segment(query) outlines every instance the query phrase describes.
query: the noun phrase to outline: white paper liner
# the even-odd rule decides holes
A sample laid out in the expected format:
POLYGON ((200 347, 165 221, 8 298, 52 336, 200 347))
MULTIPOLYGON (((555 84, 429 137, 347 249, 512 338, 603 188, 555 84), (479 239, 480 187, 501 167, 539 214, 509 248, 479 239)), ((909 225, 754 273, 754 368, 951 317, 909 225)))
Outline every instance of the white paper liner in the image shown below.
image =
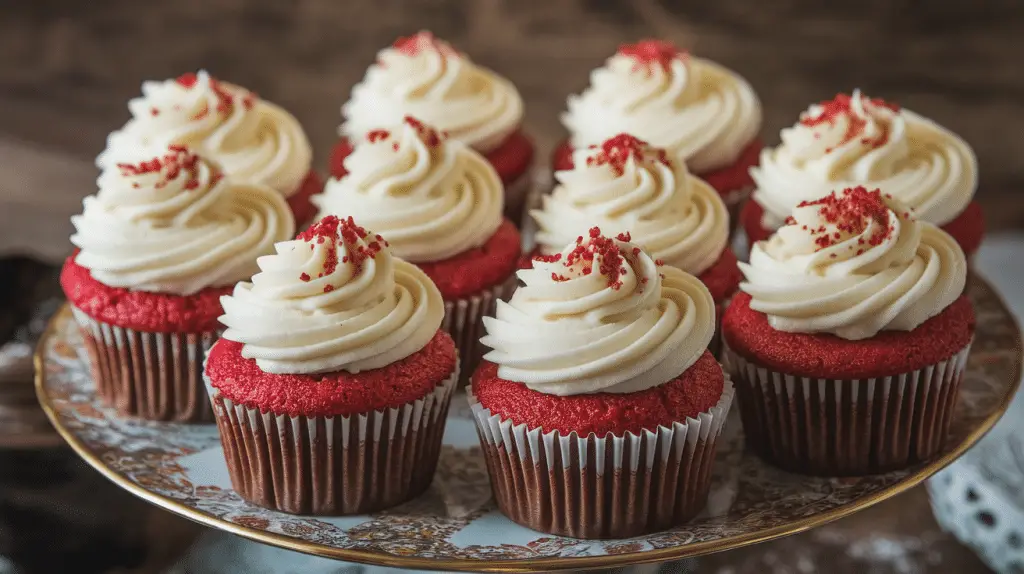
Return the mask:
POLYGON ((499 508, 513 521, 543 532, 580 538, 625 538, 668 528, 686 521, 696 515, 706 504, 716 446, 733 400, 733 385, 726 373, 723 394, 715 406, 694 418, 652 431, 645 430, 639 435, 633 434, 579 437, 575 432, 568 435, 515 424, 483 407, 471 392, 467 394, 487 461, 492 486, 499 508))
POLYGON ((219 429, 225 457, 234 490, 245 500, 264 507, 295 514, 329 516, 367 513, 397 505, 422 493, 432 481, 439 457, 448 408, 459 377, 458 361, 453 373, 425 397, 399 407, 344 416, 292 416, 267 412, 235 403, 221 394, 203 374, 219 429))
POLYGON ((796 376, 771 370, 748 361, 724 344, 724 363, 734 378, 747 445, 764 459, 784 469, 799 473, 829 476, 853 476, 886 472, 928 460, 942 451, 954 412, 971 345, 969 344, 946 361, 920 369, 892 376, 857 380, 835 380, 796 376))
POLYGON ((466 385, 486 351, 480 340, 484 334, 483 317, 494 315, 497 299, 508 300, 518 285, 517 277, 514 273, 503 283, 499 284, 470 297, 451 301, 445 301, 445 314, 440 328, 449 333, 452 337, 459 352, 461 364, 461 385, 466 385))
POLYGON ((71 306, 72 313, 83 334, 97 393, 105 404, 116 409, 119 415, 158 421, 198 423, 214 421, 202 377, 202 366, 206 353, 217 337, 217 332, 195 333, 154 333, 120 327, 96 320, 75 306, 71 306))

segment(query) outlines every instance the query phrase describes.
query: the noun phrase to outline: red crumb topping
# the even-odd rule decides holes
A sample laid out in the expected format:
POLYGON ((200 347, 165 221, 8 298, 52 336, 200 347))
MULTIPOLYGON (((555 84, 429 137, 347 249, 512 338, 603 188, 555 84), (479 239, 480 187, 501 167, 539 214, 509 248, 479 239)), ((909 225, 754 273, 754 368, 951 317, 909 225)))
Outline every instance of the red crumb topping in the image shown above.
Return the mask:
POLYGON ((646 39, 633 44, 621 44, 617 52, 619 55, 630 57, 635 61, 634 70, 645 69, 650 70, 652 66, 656 65, 666 70, 670 68, 671 63, 675 60, 685 60, 688 56, 687 52, 679 49, 669 41, 646 39))
POLYGON ((403 122, 415 129, 420 139, 429 147, 438 147, 446 138, 446 134, 440 133, 435 129, 425 124, 421 121, 411 116, 406 115, 403 122))
MULTIPOLYGON (((534 146, 532 142, 521 130, 516 130, 499 146, 484 155, 495 169, 504 184, 507 185, 515 182, 528 171, 534 155, 534 146)), ((344 159, 353 152, 353 148, 346 138, 340 138, 331 151, 329 163, 330 174, 338 179, 348 174, 344 168, 344 159)))
POLYGON ((311 170, 307 175, 296 192, 286 198, 286 200, 293 214, 297 227, 305 224, 314 218, 317 212, 317 208, 310 199, 314 195, 319 194, 323 189, 323 182, 320 176, 316 172, 311 170))
POLYGON ((408 56, 414 56, 426 50, 433 50, 447 56, 457 56, 458 52, 445 42, 437 38, 429 31, 424 30, 410 36, 398 38, 392 46, 401 53, 408 56))
MULTIPOLYGON (((975 253, 980 245, 984 235, 984 219, 980 204, 973 200, 962 213, 953 220, 941 228, 951 235, 960 245, 968 257, 975 253)), ((741 221, 750 243, 768 239, 773 232, 763 227, 761 222, 764 212, 763 207, 755 201, 751 200, 744 205, 741 215, 741 221)))
MULTIPOLYGON (((123 176, 129 177, 147 174, 160 174, 160 178, 153 186, 157 188, 164 188, 168 182, 176 180, 180 175, 184 174, 186 178, 184 186, 185 190, 193 190, 198 188, 199 184, 198 156, 189 151, 187 147, 180 145, 170 145, 166 154, 134 164, 124 163, 118 163, 117 166, 123 176)), ((212 184, 216 183, 223 175, 216 171, 212 177, 212 184)), ((136 183, 133 187, 139 187, 136 183)))
POLYGON ((708 289, 716 303, 721 303, 736 293, 742 280, 742 274, 739 269, 737 259, 734 253, 730 248, 726 247, 717 261, 698 277, 708 289))
POLYGON ((627 134, 620 134, 605 141, 600 145, 591 146, 587 149, 595 151, 585 159, 588 166, 597 166, 608 165, 616 175, 622 175, 626 165, 631 158, 637 162, 642 162, 649 157, 667 166, 672 166, 665 151, 660 149, 650 147, 646 142, 627 134))
POLYGON ((176 80, 176 82, 187 89, 191 89, 197 84, 198 80, 197 74, 190 72, 180 75, 176 80))
POLYGON ((465 298, 505 282, 516 270, 521 251, 521 238, 519 232, 511 222, 505 219, 492 237, 483 245, 441 261, 416 264, 437 286, 443 297, 447 301, 465 298))
POLYGON ((390 133, 388 130, 380 129, 376 129, 367 133, 366 138, 370 143, 375 143, 386 139, 390 137, 390 133))
MULTIPOLYGON (((760 153, 763 147, 762 141, 755 139, 742 151, 738 159, 731 165, 709 172, 695 174, 714 188, 728 202, 729 196, 743 191, 752 187, 754 183, 749 173, 749 168, 758 165, 760 153)), ((571 170, 574 166, 572 156, 574 149, 568 139, 557 146, 552 157, 552 166, 555 171, 571 170)))
POLYGON ((582 236, 578 237, 574 248, 567 256, 563 264, 568 269, 579 266, 579 272, 583 275, 588 275, 592 273, 595 259, 600 259, 598 273, 607 278, 609 287, 617 290, 623 285, 620 276, 626 274, 625 262, 618 244, 612 239, 602 236, 599 227, 594 227, 589 230, 589 238, 585 242, 582 236))
MULTIPOLYGON (((859 241, 870 246, 877 246, 890 238, 895 229, 889 218, 890 209, 886 204, 880 190, 868 191, 863 185, 833 193, 814 201, 803 201, 798 204, 798 208, 820 206, 817 213, 828 223, 836 227, 838 231, 828 232, 824 226, 820 226, 816 229, 808 229, 806 225, 802 227, 813 236, 818 251, 835 245, 849 237, 862 234, 870 224, 875 223, 875 230, 870 237, 859 241)), ((793 225, 797 222, 792 216, 785 220, 786 225, 793 225)), ((910 219, 909 211, 904 217, 910 219)), ((892 197, 887 194, 886 198, 892 197)))
POLYGON ((422 350, 388 366, 355 374, 344 372, 304 375, 269 374, 261 370, 254 360, 241 357, 243 344, 221 338, 207 354, 206 373, 214 387, 230 400, 261 411, 292 416, 344 416, 401 406, 424 397, 449 377, 455 368, 456 358, 454 343, 449 334, 439 331, 422 350))
POLYGON ((724 387, 723 370, 708 350, 693 365, 676 378, 654 388, 627 394, 598 393, 559 397, 532 390, 521 383, 504 380, 498 377, 498 365, 484 361, 473 377, 472 390, 480 404, 496 415, 533 428, 540 427, 546 432, 554 430, 567 434, 575 431, 584 437, 592 433, 603 436, 609 433, 621 436, 627 432, 638 434, 643 429, 654 430, 659 426, 669 426, 675 422, 682 422, 714 407, 721 398, 724 387))
MULTIPOLYGON (((853 114, 852 109, 853 99, 850 95, 841 93, 836 95, 834 99, 820 103, 821 111, 815 116, 806 116, 800 119, 800 124, 812 128, 825 124, 834 125, 837 119, 843 117, 847 118, 848 123, 846 131, 841 141, 841 145, 861 136, 867 121, 853 114)), ((880 134, 873 138, 865 137, 861 139, 863 144, 875 148, 887 143, 889 136, 888 127, 883 125, 880 134)), ((877 107, 884 107, 896 112, 901 109, 898 105, 890 103, 878 98, 870 99, 862 96, 861 101, 877 107)), ((827 148, 825 153, 830 153, 833 148, 827 148)))
MULTIPOLYGON (((252 109, 255 104, 256 94, 252 92, 247 91, 239 95, 232 94, 223 84, 211 76, 209 80, 211 88, 218 100, 215 111, 220 114, 227 114, 233 110, 236 100, 246 109, 252 109)), ((198 76, 194 73, 185 73, 177 78, 176 82, 187 89, 193 89, 198 83, 198 76)), ((195 114, 192 119, 197 120, 204 118, 209 112, 208 106, 195 114)), ((150 113, 155 116, 160 112, 157 108, 153 108, 150 113)))
MULTIPOLYGON (((353 265, 355 275, 360 272, 366 260, 374 258, 387 243, 377 235, 364 245, 364 240, 368 234, 366 230, 356 224, 351 216, 344 219, 329 214, 298 235, 297 238, 313 246, 313 244, 325 245, 327 250, 321 272, 317 273, 319 278, 335 272, 339 262, 353 265), (340 238, 346 252, 339 260, 338 239, 340 238)), ((324 293, 333 291, 336 287, 329 284, 324 286, 324 293)), ((309 279, 303 279, 300 274, 300 280, 306 281, 309 279)))
POLYGON ((776 330, 769 325, 766 315, 750 308, 751 295, 741 292, 735 296, 723 317, 722 331, 726 342, 736 353, 759 365, 792 375, 843 380, 890 376, 923 368, 946 360, 968 344, 975 331, 975 313, 968 299, 962 296, 947 308, 912 331, 883 331, 870 339, 851 341, 828 334, 789 333, 776 330))
POLYGON ((65 261, 60 277, 61 286, 70 303, 96 320, 119 327, 154 333, 204 333, 216 331, 222 328, 217 319, 223 312, 219 297, 232 293, 233 286, 207 288, 192 295, 185 296, 138 291, 108 286, 95 279, 89 270, 75 262, 77 251, 65 261))

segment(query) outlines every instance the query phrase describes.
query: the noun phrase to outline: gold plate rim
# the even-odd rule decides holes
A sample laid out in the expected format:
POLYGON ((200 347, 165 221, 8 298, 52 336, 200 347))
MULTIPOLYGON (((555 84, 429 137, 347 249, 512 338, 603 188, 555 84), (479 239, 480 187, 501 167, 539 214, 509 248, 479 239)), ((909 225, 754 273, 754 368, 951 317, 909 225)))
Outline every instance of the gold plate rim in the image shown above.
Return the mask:
MULTIPOLYGON (((1007 392, 996 409, 959 444, 939 458, 921 467, 911 475, 889 487, 845 505, 783 525, 755 532, 674 547, 615 555, 504 560, 436 559, 405 557, 361 550, 335 548, 297 540, 289 536, 272 533, 232 523, 186 506, 172 499, 149 491, 109 468, 60 422, 46 391, 43 348, 54 332, 58 318, 70 312, 67 302, 49 322, 34 351, 35 386, 40 405, 56 430, 76 454, 117 486, 150 503, 200 524, 272 546, 332 559, 399 568, 480 572, 529 572, 614 567, 662 562, 715 553, 768 541, 803 532, 845 517, 902 493, 918 485, 961 456, 990 430, 1008 408, 1021 382, 1024 357, 1018 356, 1015 371, 1007 392)), ((1000 294, 984 279, 975 275, 971 279, 983 284, 1016 328, 1016 347, 1021 350, 1022 336, 1020 326, 1000 294)))

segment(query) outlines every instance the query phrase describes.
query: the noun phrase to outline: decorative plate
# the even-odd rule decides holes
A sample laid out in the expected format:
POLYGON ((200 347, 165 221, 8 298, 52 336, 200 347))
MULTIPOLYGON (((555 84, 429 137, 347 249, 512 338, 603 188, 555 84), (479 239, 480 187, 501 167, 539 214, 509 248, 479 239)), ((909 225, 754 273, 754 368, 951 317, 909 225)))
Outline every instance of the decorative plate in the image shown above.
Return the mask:
POLYGON ((425 495, 400 507, 378 514, 338 518, 299 517, 265 510, 245 503, 232 491, 215 426, 191 426, 118 419, 95 399, 80 337, 66 308, 54 318, 36 353, 37 393, 54 426, 81 456, 119 486, 155 504, 209 526, 280 547, 338 559, 406 568, 484 571, 525 571, 604 567, 662 561, 724 550, 799 532, 855 512, 912 487, 957 458, 993 425, 1008 405, 1021 377, 1020 332, 1002 301, 982 279, 974 278, 969 292, 978 312, 978 328, 947 450, 934 462, 909 470, 856 479, 822 479, 789 474, 771 467, 744 450, 737 408, 727 428, 714 471, 714 483, 706 511, 690 523, 670 531, 629 540, 587 541, 545 535, 516 525, 498 513, 492 501, 486 471, 464 395, 456 395, 449 418, 442 457, 433 486, 425 495))

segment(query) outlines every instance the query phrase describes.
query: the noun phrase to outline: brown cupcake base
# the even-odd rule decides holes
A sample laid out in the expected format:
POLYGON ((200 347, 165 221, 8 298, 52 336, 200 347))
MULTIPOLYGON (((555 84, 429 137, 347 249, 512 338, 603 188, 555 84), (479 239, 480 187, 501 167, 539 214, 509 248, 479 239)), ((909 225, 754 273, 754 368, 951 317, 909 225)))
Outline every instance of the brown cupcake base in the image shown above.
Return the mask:
POLYGON ((496 502, 500 510, 514 522, 541 532, 584 539, 612 539, 627 538, 666 529, 684 523, 698 514, 706 505, 717 444, 732 401, 733 389, 727 377, 724 394, 715 407, 695 418, 637 436, 633 434, 579 437, 574 433, 564 436, 555 431, 544 434, 540 428, 529 429, 493 414, 469 395, 496 502))
POLYGON ((202 377, 202 367, 206 350, 214 343, 217 333, 149 333, 120 327, 97 321, 79 309, 72 307, 73 314, 81 330, 90 361, 90 367, 98 395, 105 404, 115 409, 119 415, 157 421, 187 423, 213 423, 212 411, 202 377))
POLYGON ((453 375, 423 398, 400 407, 348 416, 316 417, 277 415, 234 403, 210 386, 210 395, 233 488, 243 499, 260 506, 293 514, 329 516, 368 513, 397 505, 417 496, 430 486, 438 462, 449 403, 458 378, 457 368, 453 375))
POLYGON ((859 380, 828 380, 794 376, 778 372, 750 363, 726 345, 724 349, 725 363, 734 378, 747 446, 771 464, 795 473, 825 476, 854 476, 880 473, 900 469, 929 460, 942 450, 951 424, 970 347, 969 345, 946 361, 923 369, 883 378, 859 380))
POLYGON ((467 386, 472 375, 487 349, 480 343, 480 338, 486 333, 483 324, 484 316, 493 316, 498 299, 506 300, 511 296, 519 281, 514 273, 503 283, 490 288, 470 297, 453 301, 445 301, 445 314, 440 328, 451 335, 459 352, 461 377, 459 387, 467 386))

